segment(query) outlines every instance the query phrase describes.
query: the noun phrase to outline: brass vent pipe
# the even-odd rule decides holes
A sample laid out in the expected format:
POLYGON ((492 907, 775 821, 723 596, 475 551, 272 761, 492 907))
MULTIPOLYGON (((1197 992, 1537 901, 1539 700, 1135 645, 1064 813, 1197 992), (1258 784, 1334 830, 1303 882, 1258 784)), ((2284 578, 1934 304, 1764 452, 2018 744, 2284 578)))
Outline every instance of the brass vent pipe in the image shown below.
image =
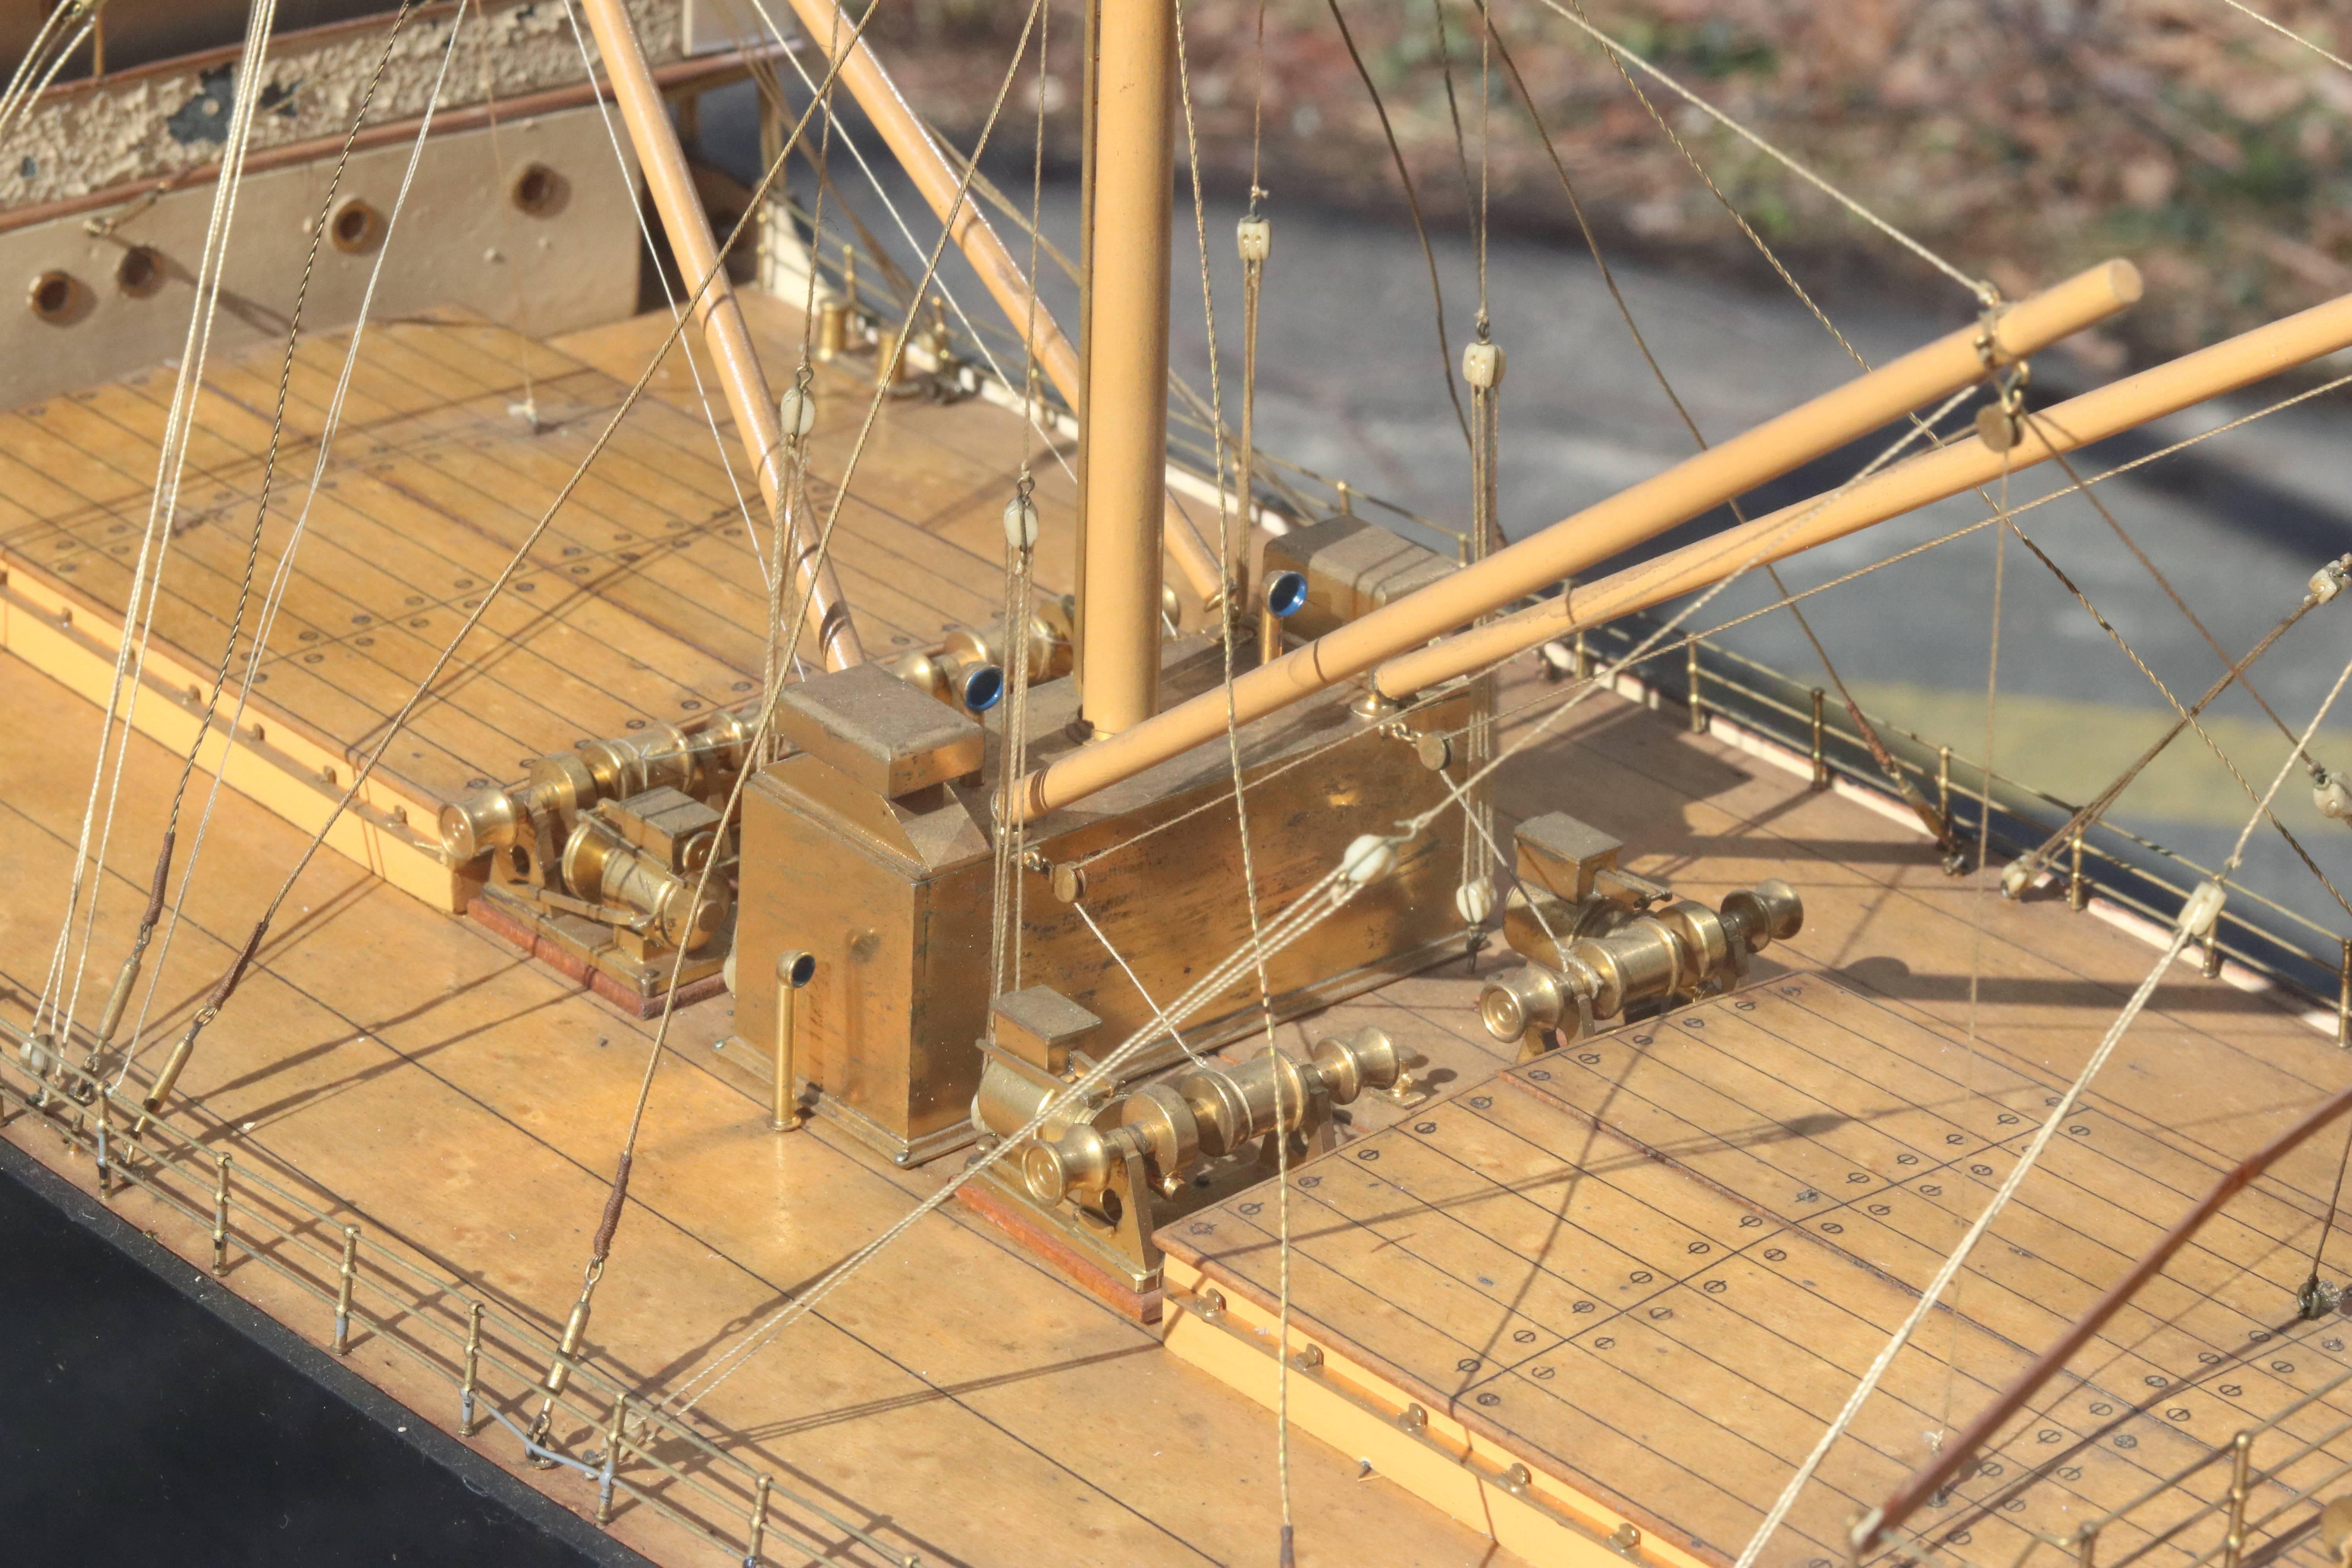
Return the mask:
MULTIPOLYGON (((659 89, 640 49, 622 0, 582 0, 619 108, 680 268, 689 286, 708 276, 697 314, 736 429, 755 468, 760 490, 772 513, 781 505, 784 479, 782 440, 777 401, 768 386, 727 273, 719 265, 718 246, 659 89)), ((795 520, 792 543, 797 588, 806 595, 806 620, 830 669, 860 663, 866 656, 831 565, 819 562, 803 520, 795 520)))
POLYGON ((2003 454, 1973 437, 1893 466, 1845 492, 1814 497, 1715 535, 1381 665, 1374 677, 1382 694, 1399 700, 1546 643, 1706 587, 1754 562, 1775 562, 2000 478, 2164 416, 2352 345, 2352 297, 2347 295, 2025 416, 2017 442, 2003 454))
POLYGON ((1229 695, 1222 689, 1186 701, 1121 734, 1064 756, 1027 779, 1015 809, 1030 820, 1131 776, 1222 734, 1231 714, 1244 724, 1339 683, 1608 558, 1974 383, 1992 367, 2014 362, 2125 308, 2140 295, 2139 274, 2126 262, 2115 259, 2001 310, 1980 347, 1981 326, 1959 330, 1706 451, 1448 577, 1399 599, 1235 679, 1229 695))

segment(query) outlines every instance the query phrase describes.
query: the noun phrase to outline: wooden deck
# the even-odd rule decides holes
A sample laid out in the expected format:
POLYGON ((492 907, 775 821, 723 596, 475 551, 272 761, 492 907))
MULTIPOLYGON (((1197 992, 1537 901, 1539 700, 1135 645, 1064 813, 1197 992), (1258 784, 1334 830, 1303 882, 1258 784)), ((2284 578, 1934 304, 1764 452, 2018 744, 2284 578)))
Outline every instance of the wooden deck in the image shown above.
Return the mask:
MULTIPOLYGON (((320 770, 349 775, 594 443, 670 328, 659 313, 541 343, 455 310, 373 326, 247 713, 267 742, 238 760, 232 784, 310 826, 335 798, 320 770), (539 427, 517 413, 529 395, 539 427)), ((721 432, 714 437, 682 349, 676 348, 383 764, 338 847, 369 863, 404 862, 395 880, 430 900, 435 872, 414 860, 441 804, 521 773, 536 756, 661 719, 678 721, 751 696, 763 668, 767 608, 745 517, 769 525, 709 364, 699 369, 721 432)), ((4 646, 103 702, 149 506, 173 380, 160 369, 0 415, 0 564, 7 574, 4 646)), ((948 405, 905 398, 887 405, 867 445, 831 554, 869 652, 935 643, 945 624, 984 621, 1002 602, 1002 515, 1024 452, 1018 415, 976 400, 948 405)), ((184 750, 235 612, 267 457, 282 350, 260 350, 208 364, 160 598, 140 725, 184 750)), ((265 585, 299 518, 349 334, 307 339, 296 358, 259 569, 265 585)), ((863 359, 821 369, 812 469, 819 505, 830 505, 871 395, 863 359)), ((1071 481, 1041 437, 1033 437, 1042 527, 1040 588, 1058 593, 1070 554, 1071 481)), ((797 362, 801 315, 767 294, 745 289, 743 302, 771 368, 797 362)), ((250 648, 258 590, 239 647, 250 648)))
MULTIPOLYGON (((1623 837, 1635 868, 1695 897, 1782 875, 1806 898, 1807 927, 1747 993, 1515 1071, 1476 1025, 1477 975, 1458 964, 1397 984, 1286 1034, 1377 1022, 1430 1057, 1434 1099, 1411 1110, 1360 1101, 1339 1152, 1299 1175, 1298 1306, 1315 1329, 1499 1434, 1540 1472, 1621 1500, 1679 1552, 1727 1556, 2154 956, 2143 939, 2051 900, 2008 905, 1946 879, 1916 831, 1725 743, 1604 695, 1505 773, 1504 816, 1564 808, 1623 837), (1975 1047, 1966 1046, 1972 951, 1982 942, 1975 1047)), ((931 1563, 1265 1562, 1276 1538, 1273 1424, 1259 1407, 951 1208, 930 1216, 703 1406, 716 1439, 931 1563)), ((244 986, 190 1067, 172 1123, 551 1333, 572 1301, 651 1031, 387 883, 359 858, 312 864, 244 986)), ((1825 1471, 1769 1560, 1816 1564, 1852 1507, 1878 1496, 2236 1157, 2352 1075, 2352 1062, 2286 1009, 2180 966, 2066 1136, 1825 1471)), ((268 668, 268 714, 339 762, 379 723, 587 440, 660 331, 645 320, 549 347, 533 361, 543 436, 507 415, 520 380, 490 330, 447 319, 388 326, 268 668)), ((399 755, 399 783, 430 802, 574 739, 730 700, 757 669, 761 607, 713 446, 675 362, 477 652, 399 755)), ((789 1137, 765 1131, 765 1074, 730 1059, 725 998, 680 1014, 588 1345, 594 1366, 658 1393, 936 1188, 940 1170, 894 1171, 821 1122, 789 1137)), ((1943 1539, 1986 1563, 2349 1365, 2338 1324, 2287 1325, 2336 1151, 2326 1139, 2242 1201, 2101 1343, 2002 1461, 1936 1517, 1943 1539)), ((869 646, 987 614, 1019 429, 1001 409, 897 405, 867 461, 888 507, 854 505, 840 562, 869 646)), ((0 417, 13 631, 104 647, 103 627, 58 626, 55 605, 119 612, 163 391, 136 381, 0 417)), ((99 722, 90 703, 17 658, 0 658, 12 736, 0 753, 0 1016, 28 1016, 57 931, 99 722)), ((268 374, 249 363, 216 370, 157 637, 196 664, 218 647, 267 417, 268 374)), ((1505 1564, 1511 1556, 1338 1447, 1292 1445, 1302 1564, 1505 1564)), ((215 981, 307 834, 300 815, 226 797, 159 989, 142 1067, 215 981)), ((178 759, 145 739, 131 748, 88 986, 102 988, 131 935, 178 759)), ((389 1348, 414 1304, 364 1321, 351 1363, 437 1425, 456 1426, 451 1384, 389 1348)), ((1238 1293, 1265 1289, 1264 1197, 1253 1194, 1190 1245, 1238 1293)), ((628 1503, 613 1531, 665 1563, 716 1562, 712 1543, 628 1503)), ((315 1340, 328 1316, 253 1258, 227 1283, 315 1340)), ((207 1232, 133 1192, 119 1206, 185 1257, 209 1258, 207 1232)), ((571 1507, 588 1512, 594 1489, 571 1471, 531 1471, 496 1426, 474 1440, 571 1507)), ((87 1185, 92 1172, 31 1114, 0 1132, 87 1185)), ((297 379, 311 433, 333 360, 322 345, 297 379)), ((1047 506, 1046 582, 1067 554, 1066 504, 1047 506)), ((838 454, 848 400, 833 399, 824 450, 838 454)))

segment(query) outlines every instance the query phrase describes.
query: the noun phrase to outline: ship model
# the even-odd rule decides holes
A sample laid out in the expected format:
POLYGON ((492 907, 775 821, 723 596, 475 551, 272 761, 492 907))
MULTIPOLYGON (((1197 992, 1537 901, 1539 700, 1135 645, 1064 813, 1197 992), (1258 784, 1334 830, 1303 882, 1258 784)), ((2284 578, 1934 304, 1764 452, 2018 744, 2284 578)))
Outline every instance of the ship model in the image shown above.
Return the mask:
MULTIPOLYGON (((956 145, 898 92, 862 10, 819 0, 414 4, 297 31, 257 0, 210 52, 139 56, 136 10, 68 0, 31 27, 0 110, 0 250, 25 292, 7 310, 0 438, 6 972, 0 1132, 436 1426, 660 1563, 2336 1563, 2351 1532, 2352 1391, 2337 1291, 2352 947, 2106 822, 2116 795, 2063 803, 1706 641, 1719 587, 1946 497, 1985 496, 1984 529, 2028 545, 2007 481, 2042 468, 2092 494, 2097 444, 2352 348, 2352 298, 2326 303, 2057 402, 2027 394, 2032 358, 2134 306, 2144 285, 2125 258, 2018 298, 1982 285, 1967 323, 1550 526, 1506 541, 1495 493, 1507 331, 1485 323, 1456 361, 1474 484, 1443 525, 1257 450, 1253 402, 1260 281, 1281 277, 1280 204, 1254 202, 1232 237, 1246 308, 1208 319, 1246 367, 1171 398, 1170 319, 1202 246, 1182 6, 1095 0, 1083 23, 1085 205, 1076 321, 1039 299, 1037 210, 978 171, 1042 162, 1046 10, 1033 8, 980 134, 956 145), (761 99, 761 177, 731 181, 694 153, 701 95, 750 79, 761 99), (860 143, 887 151, 913 270, 846 204, 860 143), (1843 453, 1835 483, 1656 553, 1649 542, 1843 453)), ((2211 744, 2197 716, 2263 658, 2335 659, 2347 563, 2315 559, 2307 592, 2208 689, 2171 691, 2177 745, 2211 744)), ((2352 810, 2313 748, 2326 709, 2283 718, 2292 755, 2245 781, 2250 836, 2287 790, 2352 810)), ((1457 18, 1509 92, 1508 25, 1473 3, 1457 18)))

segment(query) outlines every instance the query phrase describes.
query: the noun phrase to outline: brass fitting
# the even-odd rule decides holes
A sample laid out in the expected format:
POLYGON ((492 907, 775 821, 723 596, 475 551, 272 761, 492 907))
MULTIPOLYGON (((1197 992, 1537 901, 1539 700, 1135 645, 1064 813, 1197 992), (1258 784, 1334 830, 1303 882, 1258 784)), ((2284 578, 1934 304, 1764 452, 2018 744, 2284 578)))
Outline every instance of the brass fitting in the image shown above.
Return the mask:
POLYGON ((1130 1155, 1144 1160, 1153 1182, 1166 1190, 1197 1162, 1237 1154, 1256 1140, 1296 1132, 1328 1117, 1333 1108, 1350 1103, 1367 1089, 1384 1089, 1401 1081, 1406 1069, 1404 1057, 1386 1032, 1370 1026, 1351 1036, 1318 1040, 1308 1062, 1278 1052, 1258 1053, 1237 1066, 1199 1066, 1175 1082, 1148 1085, 1118 1099, 1092 1121, 1071 1126, 1054 1138, 1038 1137, 1022 1152, 1023 1181, 1036 1202, 1051 1205, 1072 1196, 1085 1203, 1106 1192, 1130 1155))
POLYGON ((697 797, 713 794, 719 783, 746 765, 757 722, 752 716, 723 709, 688 727, 656 721, 641 731, 615 739, 592 741, 572 751, 550 753, 534 763, 520 785, 490 787, 442 808, 437 824, 442 847, 453 863, 463 864, 490 851, 525 843, 534 820, 546 820, 562 831, 602 800, 622 800, 666 785, 697 797))
POLYGON ((685 863, 674 870, 630 843, 601 816, 583 815, 565 845, 561 867, 565 882, 581 896, 594 901, 624 905, 646 916, 648 933, 669 945, 692 952, 718 932, 731 909, 731 897, 725 880, 716 875, 704 879, 698 873, 715 847, 715 836, 681 858, 685 863), (695 883, 705 882, 700 900, 695 900, 695 883))
POLYGON ((1692 900, 1680 900, 1654 912, 1635 915, 1602 934, 1574 936, 1559 943, 1557 966, 1532 960, 1526 968, 1490 980, 1478 1001, 1482 1023, 1494 1038, 1507 1043, 1521 1041, 1533 1030, 1552 1028, 1573 1039, 1640 1002, 1697 994, 1709 986, 1726 985, 1746 973, 1749 955, 1797 933, 1804 920, 1801 900, 1790 884, 1776 879, 1728 894, 1716 910, 1692 900))

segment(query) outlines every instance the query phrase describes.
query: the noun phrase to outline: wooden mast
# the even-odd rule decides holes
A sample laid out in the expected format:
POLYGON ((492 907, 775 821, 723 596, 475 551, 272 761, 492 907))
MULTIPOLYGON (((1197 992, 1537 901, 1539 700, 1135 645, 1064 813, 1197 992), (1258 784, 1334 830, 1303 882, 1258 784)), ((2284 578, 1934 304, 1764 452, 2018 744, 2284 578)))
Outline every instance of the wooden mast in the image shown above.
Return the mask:
POLYGON ((1082 263, 1078 584, 1076 659, 1081 727, 1101 736, 1130 730, 1157 712, 1161 608, 1160 536, 1165 500, 1174 44, 1172 0, 1094 0, 1088 10, 1085 207, 1082 263))
MULTIPOLYGON (((719 264, 718 246, 668 114, 621 0, 583 0, 583 5, 652 195, 688 287, 710 279, 695 309, 739 437, 755 469, 760 490, 772 511, 782 504, 785 474, 778 404, 761 371, 727 273, 719 264)), ((798 519, 792 536, 796 584, 807 596, 806 620, 832 669, 862 662, 865 656, 844 596, 829 563, 819 563, 803 519, 798 519)))

